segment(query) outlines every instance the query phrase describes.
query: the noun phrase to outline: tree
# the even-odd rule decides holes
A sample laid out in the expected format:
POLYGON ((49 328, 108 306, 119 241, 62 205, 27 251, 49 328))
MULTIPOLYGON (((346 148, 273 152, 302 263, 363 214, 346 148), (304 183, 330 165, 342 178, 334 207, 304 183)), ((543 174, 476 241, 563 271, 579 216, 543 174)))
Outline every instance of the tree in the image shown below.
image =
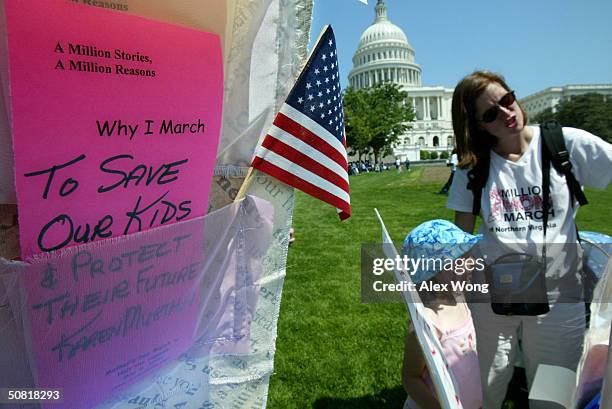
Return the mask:
POLYGON ((589 93, 562 100, 556 107, 556 113, 549 108, 535 116, 534 122, 541 123, 547 120, 555 120, 564 126, 574 127, 586 130, 600 137, 608 142, 612 142, 612 98, 608 97, 607 101, 602 94, 593 93, 589 93))
POLYGON ((384 155, 390 153, 393 146, 398 140, 410 127, 410 122, 414 120, 415 115, 411 105, 407 100, 408 92, 402 91, 399 85, 391 83, 381 83, 369 88, 365 88, 357 90, 349 87, 343 95, 343 102, 345 117, 345 123, 347 131, 347 145, 359 154, 371 151, 374 155, 376 163, 384 155))
POLYGON ((350 87, 345 90, 343 97, 343 105, 345 121, 346 142, 349 149, 349 155, 357 154, 360 161, 362 154, 368 154, 370 149, 368 145, 369 137, 366 121, 369 106, 367 102, 365 93, 356 91, 354 88, 350 87))
POLYGON ((532 118, 532 122, 538 123, 539 124, 552 120, 556 120, 555 115, 555 114, 552 109, 553 108, 546 108, 546 109, 537 114, 532 118))

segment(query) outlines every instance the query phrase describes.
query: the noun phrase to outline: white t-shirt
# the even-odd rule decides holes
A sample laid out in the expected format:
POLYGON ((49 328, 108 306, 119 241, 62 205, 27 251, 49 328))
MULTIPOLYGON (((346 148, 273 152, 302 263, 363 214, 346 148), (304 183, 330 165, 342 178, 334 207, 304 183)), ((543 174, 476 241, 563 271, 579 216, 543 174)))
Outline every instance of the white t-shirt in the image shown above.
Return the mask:
POLYGON ((453 153, 450 158, 450 162, 452 171, 455 172, 457 169, 458 161, 458 157, 456 153, 453 153))
MULTIPOLYGON (((482 221, 479 232, 485 235, 480 246, 483 253, 492 261, 511 250, 541 255, 543 239, 542 218, 542 182, 541 141, 539 127, 532 127, 533 137, 527 150, 517 162, 508 161, 492 151, 488 181, 482 193, 481 212, 482 221)), ((547 256, 554 259, 554 263, 549 263, 547 276, 559 277, 566 274, 568 270, 579 272, 578 247, 574 219, 578 205, 572 206, 564 175, 556 171, 551 164, 550 189, 551 202, 546 237, 546 243, 558 243, 547 247, 547 256)), ((572 173, 582 185, 605 189, 612 181, 612 146, 601 139, 583 130, 572 128, 562 128, 573 169, 572 173)), ((473 204, 473 192, 467 189, 467 169, 457 169, 450 191, 447 207, 453 210, 471 213, 473 204)))

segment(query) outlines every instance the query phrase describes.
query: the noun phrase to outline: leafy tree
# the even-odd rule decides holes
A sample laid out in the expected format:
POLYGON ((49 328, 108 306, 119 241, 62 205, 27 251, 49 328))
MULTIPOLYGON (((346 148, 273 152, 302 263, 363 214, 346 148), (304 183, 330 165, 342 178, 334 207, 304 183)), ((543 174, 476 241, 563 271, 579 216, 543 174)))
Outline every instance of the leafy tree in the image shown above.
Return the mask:
POLYGON ((426 160, 430 159, 430 155, 429 151, 423 150, 421 150, 420 153, 420 160, 426 160))
POLYGON ((407 100, 407 92, 401 90, 399 85, 391 83, 375 84, 373 87, 356 90, 350 87, 344 92, 343 99, 347 137, 347 146, 359 154, 373 152, 376 164, 382 156, 390 153, 393 146, 398 140, 410 127, 409 123, 415 119, 413 108, 407 100))
POLYGON ((589 93, 562 100, 556 107, 554 114, 550 108, 535 116, 534 121, 538 123, 553 119, 557 121, 564 126, 574 127, 586 130, 596 135, 609 142, 612 142, 612 98, 604 99, 603 94, 589 93))
POLYGON ((546 109, 535 115, 534 118, 531 118, 531 122, 534 122, 539 124, 552 120, 556 120, 555 115, 555 114, 552 110, 552 108, 546 108, 546 109))
POLYGON ((354 88, 350 87, 345 90, 343 97, 343 104, 345 120, 345 129, 347 141, 346 140, 350 155, 357 154, 360 161, 362 155, 369 153, 370 149, 368 145, 369 137, 366 120, 368 116, 368 111, 369 107, 367 101, 365 93, 357 91, 354 88))
POLYGON ((444 151, 440 152, 439 158, 442 159, 448 159, 449 157, 449 152, 447 151, 444 151))

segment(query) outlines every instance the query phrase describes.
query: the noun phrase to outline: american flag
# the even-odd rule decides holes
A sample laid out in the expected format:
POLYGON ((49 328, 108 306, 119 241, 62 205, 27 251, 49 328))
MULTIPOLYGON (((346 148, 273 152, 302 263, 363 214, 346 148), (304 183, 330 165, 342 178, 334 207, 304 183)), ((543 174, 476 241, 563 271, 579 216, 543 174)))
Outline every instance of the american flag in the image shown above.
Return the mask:
POLYGON ((350 202, 344 127, 344 121, 335 38, 331 27, 327 26, 322 33, 303 70, 285 102, 282 106, 262 144, 257 150, 251 166, 278 179, 283 182, 336 207, 342 221, 350 216, 350 202))

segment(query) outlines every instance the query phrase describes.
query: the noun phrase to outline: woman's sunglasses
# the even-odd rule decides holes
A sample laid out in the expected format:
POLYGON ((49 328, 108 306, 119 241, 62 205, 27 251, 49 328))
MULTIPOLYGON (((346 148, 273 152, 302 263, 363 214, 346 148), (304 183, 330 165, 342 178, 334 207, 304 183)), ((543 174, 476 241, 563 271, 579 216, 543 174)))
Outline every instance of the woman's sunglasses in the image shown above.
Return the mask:
POLYGON ((498 103, 494 106, 485 111, 482 117, 481 122, 488 123, 495 121, 500 111, 500 107, 507 108, 514 103, 516 99, 514 91, 510 91, 503 96, 502 96, 498 103))

